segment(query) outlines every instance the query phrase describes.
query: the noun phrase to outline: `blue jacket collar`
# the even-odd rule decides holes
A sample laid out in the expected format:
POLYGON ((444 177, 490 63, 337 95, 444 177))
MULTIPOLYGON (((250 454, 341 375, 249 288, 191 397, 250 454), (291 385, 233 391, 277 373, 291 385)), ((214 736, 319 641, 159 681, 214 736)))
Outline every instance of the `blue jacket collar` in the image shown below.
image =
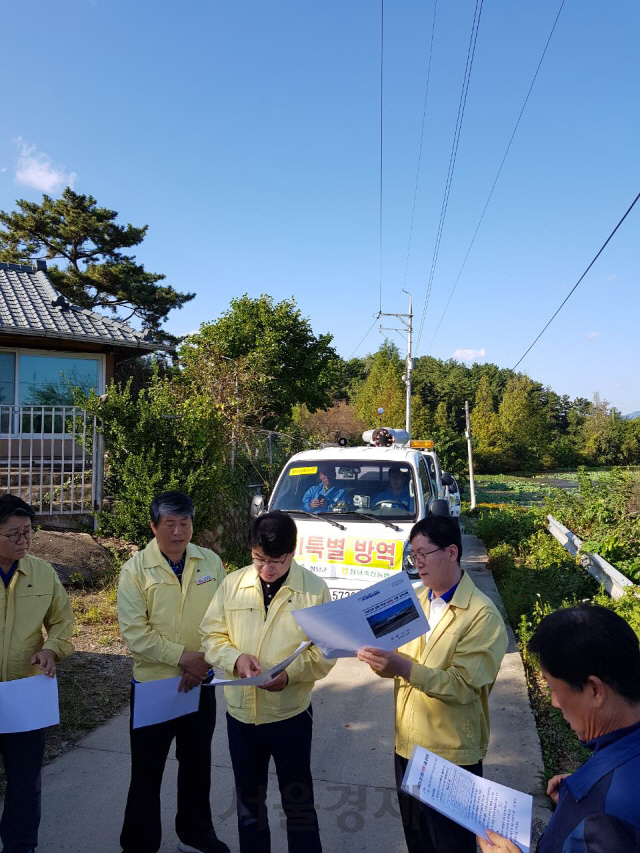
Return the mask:
POLYGON ((589 793, 593 786, 605 776, 628 761, 640 756, 640 729, 636 728, 631 733, 596 752, 576 771, 563 782, 577 801, 581 800, 589 793))

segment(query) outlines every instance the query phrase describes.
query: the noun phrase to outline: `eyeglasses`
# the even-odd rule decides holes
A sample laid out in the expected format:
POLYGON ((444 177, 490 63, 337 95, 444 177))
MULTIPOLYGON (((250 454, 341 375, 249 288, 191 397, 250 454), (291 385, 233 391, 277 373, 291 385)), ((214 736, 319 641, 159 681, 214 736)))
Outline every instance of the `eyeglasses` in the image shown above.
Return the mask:
POLYGON ((277 560, 271 557, 261 558, 257 558, 252 556, 252 562, 256 567, 261 568, 266 564, 273 565, 284 565, 289 557, 289 553, 282 558, 283 559, 277 560))
POLYGON ((419 561, 421 562, 425 560, 427 556, 436 552, 444 550, 444 548, 437 547, 429 551, 425 551, 421 550, 415 552, 411 552, 410 557, 411 562, 414 564, 419 561))
POLYGON ((9 534, 0 534, 2 536, 9 539, 13 544, 17 544, 23 536, 28 541, 32 536, 34 530, 30 529, 25 531, 16 531, 9 534))

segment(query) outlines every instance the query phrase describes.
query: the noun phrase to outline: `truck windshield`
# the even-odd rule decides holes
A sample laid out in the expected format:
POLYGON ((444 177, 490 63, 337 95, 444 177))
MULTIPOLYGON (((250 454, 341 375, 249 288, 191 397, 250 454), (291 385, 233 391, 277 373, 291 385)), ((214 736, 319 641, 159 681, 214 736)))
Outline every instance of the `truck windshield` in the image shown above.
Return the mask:
POLYGON ((269 506, 270 510, 295 511, 303 510, 314 515, 330 514, 334 515, 360 513, 382 519, 414 520, 417 508, 415 475, 409 464, 384 461, 353 461, 322 459, 317 461, 309 460, 290 462, 285 469, 273 493, 269 506))

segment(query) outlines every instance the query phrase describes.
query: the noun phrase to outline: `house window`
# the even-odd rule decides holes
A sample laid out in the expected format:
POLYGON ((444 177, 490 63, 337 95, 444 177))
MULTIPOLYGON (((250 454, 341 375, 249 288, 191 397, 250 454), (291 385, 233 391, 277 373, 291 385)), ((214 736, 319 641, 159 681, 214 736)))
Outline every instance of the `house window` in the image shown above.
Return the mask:
POLYGON ((46 413, 43 420, 40 407, 61 407, 73 405, 73 386, 87 393, 92 389, 98 392, 102 390, 102 358, 20 351, 13 352, 0 350, 0 432, 6 434, 47 432, 56 434, 65 432, 62 409, 46 413), (22 407, 22 419, 18 413, 17 406, 22 407))
MULTIPOLYGON (((0 352, 0 407, 9 405, 13 405, 15 398, 15 354, 10 352, 0 352)), ((0 408, 0 432, 4 433, 8 432, 10 415, 8 410, 0 408)))
POLYGON ((22 353, 19 362, 19 386, 18 405, 33 406, 73 405, 73 396, 72 387, 78 387, 87 394, 91 389, 98 390, 99 367, 98 359, 79 358, 43 355, 29 355, 22 353))

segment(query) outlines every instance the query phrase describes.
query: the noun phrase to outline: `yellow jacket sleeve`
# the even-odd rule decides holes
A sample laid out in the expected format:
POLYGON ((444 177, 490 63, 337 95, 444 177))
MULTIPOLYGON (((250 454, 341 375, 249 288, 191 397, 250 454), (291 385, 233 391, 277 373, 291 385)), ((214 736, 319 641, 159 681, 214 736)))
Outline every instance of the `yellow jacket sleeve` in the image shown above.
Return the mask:
POLYGON ((74 619, 70 602, 67 594, 57 574, 54 571, 54 577, 51 603, 43 619, 43 623, 47 633, 47 639, 42 648, 53 651, 59 661, 73 652, 74 648, 70 641, 72 635, 74 619))
POLYGON ((230 640, 229 631, 226 619, 224 603, 225 599, 225 585, 224 581, 216 592, 206 612, 200 627, 202 642, 201 648, 204 652, 206 661, 210 664, 229 673, 233 673, 236 661, 242 652, 232 645, 230 640))
MULTIPOLYGON (((296 658, 287 669, 288 679, 288 683, 291 684, 298 682, 308 682, 320 680, 327 675, 336 663, 336 659, 327 659, 315 645, 312 646, 296 658)), ((331 597, 328 588, 325 588, 322 598, 317 604, 323 604, 331 601, 331 597)))
POLYGON ((478 697, 480 690, 494 682, 507 646, 507 637, 505 628, 501 618, 489 610, 483 610, 460 638, 448 669, 442 670, 425 666, 416 662, 412 666, 410 681, 411 686, 424 693, 445 702, 460 704, 468 704, 478 697))
POLYGON ((336 659, 326 659, 320 650, 314 644, 294 660, 287 669, 288 679, 288 683, 307 682, 317 681, 325 677, 330 671, 336 663, 336 659))
POLYGON ((177 666, 185 646, 171 641, 164 637, 149 624, 145 597, 136 576, 125 568, 121 573, 119 581, 117 607, 120 630, 130 651, 140 658, 152 662, 159 662, 173 666, 177 666))

